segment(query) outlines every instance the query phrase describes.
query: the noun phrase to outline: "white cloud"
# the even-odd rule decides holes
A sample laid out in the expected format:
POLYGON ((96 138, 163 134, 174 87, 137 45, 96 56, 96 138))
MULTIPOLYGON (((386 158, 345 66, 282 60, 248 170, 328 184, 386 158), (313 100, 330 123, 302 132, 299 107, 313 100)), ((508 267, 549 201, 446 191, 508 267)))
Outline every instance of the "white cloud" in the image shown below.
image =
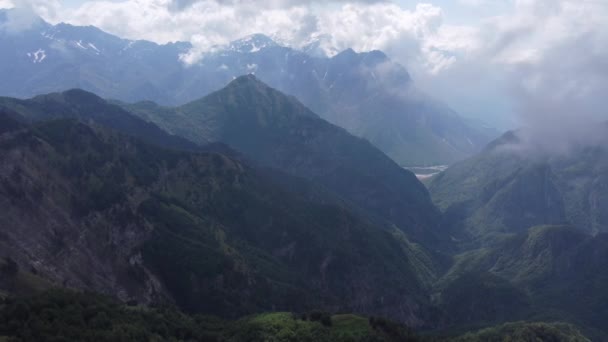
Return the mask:
POLYGON ((381 49, 400 60, 423 65, 431 72, 439 72, 455 62, 454 54, 470 49, 476 42, 472 39, 476 29, 444 25, 442 8, 428 4, 419 4, 410 11, 392 2, 380 1, 338 1, 333 5, 320 6, 313 1, 275 0, 262 4, 236 0, 229 1, 203 0, 192 1, 158 0, 127 0, 119 2, 95 0, 89 1, 75 9, 64 9, 44 16, 53 22, 64 21, 81 25, 94 25, 120 36, 133 39, 145 39, 163 43, 171 41, 184 40, 192 42, 195 48, 182 59, 189 64, 195 62, 215 45, 220 45, 249 34, 262 32, 296 47, 300 47, 319 37, 323 37, 321 46, 330 55, 350 47, 358 51, 381 49))
MULTIPOLYGON (((559 71, 569 74, 582 89, 593 88, 586 93, 591 95, 606 79, 600 71, 592 82, 576 73, 581 63, 589 63, 579 57, 591 51, 597 56, 608 57, 608 16, 608 2, 595 0, 511 0, 502 13, 469 24, 465 21, 455 25, 445 20, 448 7, 422 3, 408 7, 389 1, 354 1, 272 0, 263 2, 242 0, 91 0, 76 8, 61 8, 58 1, 26 0, 35 11, 52 22, 65 21, 75 24, 94 25, 120 36, 135 39, 146 39, 162 43, 179 40, 191 41, 195 48, 182 59, 188 63, 194 63, 213 47, 253 33, 265 33, 297 48, 319 38, 320 47, 331 55, 349 47, 359 51, 379 49, 408 67, 416 79, 428 89, 451 103, 457 103, 457 109, 482 116, 491 111, 507 111, 506 101, 510 99, 512 108, 521 110, 522 92, 507 92, 503 89, 530 89, 530 85, 545 86, 549 82, 537 82, 533 79, 546 79, 545 73, 559 71), (573 63, 564 63, 549 70, 542 66, 564 57, 569 58, 573 63), (562 49, 568 45, 575 49, 566 54, 562 49), (498 102, 503 109, 492 108, 498 102), (485 104, 474 108, 471 103, 485 104)), ((464 6, 488 6, 488 0, 458 0, 464 6)), ((0 4, 9 5, 9 0, 0 0, 0 4)))
POLYGON ((479 6, 484 5, 487 3, 487 0, 458 0, 459 3, 463 5, 475 7, 479 6))
POLYGON ((13 8, 14 6, 13 2, 10 0, 0 0, 0 8, 6 9, 9 8, 13 8))
POLYGON ((44 1, 46 0, 16 0, 10 1, 4 0, 0 0, 0 8, 10 8, 14 9, 8 13, 7 20, 0 25, 0 29, 8 32, 13 33, 28 29, 40 22, 39 15, 44 16, 51 16, 55 15, 56 11, 59 6, 57 0, 44 1))

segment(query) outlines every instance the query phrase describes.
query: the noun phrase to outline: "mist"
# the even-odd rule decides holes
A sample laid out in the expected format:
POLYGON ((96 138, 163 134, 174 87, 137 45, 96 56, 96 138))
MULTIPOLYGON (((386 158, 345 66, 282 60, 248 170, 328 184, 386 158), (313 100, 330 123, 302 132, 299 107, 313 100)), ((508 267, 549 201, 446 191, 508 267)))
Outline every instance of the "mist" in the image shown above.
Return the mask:
POLYGON ((509 94, 513 99, 522 128, 520 135, 524 142, 532 147, 551 153, 567 153, 574 147, 606 143, 607 137, 604 121, 608 119, 605 103, 605 97, 608 92, 608 50, 597 35, 589 34, 583 37, 577 37, 546 51, 539 60, 514 66, 509 72, 508 85, 509 94))
POLYGON ((6 20, 2 23, 0 23, 0 30, 10 34, 18 33, 32 28, 41 22, 41 20, 34 9, 32 4, 28 1, 21 1, 16 3, 14 8, 6 12, 6 20))

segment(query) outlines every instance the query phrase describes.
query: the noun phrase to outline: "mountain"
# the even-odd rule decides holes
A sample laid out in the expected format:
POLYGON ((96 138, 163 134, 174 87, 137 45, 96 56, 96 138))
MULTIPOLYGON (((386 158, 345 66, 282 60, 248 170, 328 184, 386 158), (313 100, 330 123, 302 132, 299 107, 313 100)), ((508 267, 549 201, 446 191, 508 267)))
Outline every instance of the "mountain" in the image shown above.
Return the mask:
POLYGON ((454 265, 437 283, 435 297, 439 306, 443 308, 456 326, 460 326, 522 320, 569 321, 579 325, 587 335, 598 341, 608 341, 608 333, 604 323, 608 313, 604 308, 608 303, 608 294, 604 285, 607 278, 605 264, 608 260, 608 238, 605 233, 594 236, 569 226, 538 226, 513 236, 493 246, 464 252, 456 256, 454 265))
MULTIPOLYGON (((60 286, 104 293, 129 301, 144 303, 174 303, 185 311, 235 317, 257 312, 276 310, 301 311, 315 309, 367 313, 386 316, 414 325, 427 325, 432 314, 426 290, 439 268, 424 248, 408 241, 400 231, 381 229, 331 198, 317 201, 277 184, 277 176, 218 153, 203 153, 163 149, 117 133, 98 124, 88 125, 73 119, 59 119, 9 131, 0 136, 0 205, 4 208, 0 218, 0 249, 6 259, 7 284, 25 284, 32 289, 60 286)), ((302 188, 314 193, 314 184, 303 184, 302 188)), ((314 198, 324 198, 321 191, 314 198)))
POLYGON ((51 25, 40 20, 39 24, 19 32, 0 31, 0 49, 11 52, 0 57, 0 73, 6 81, 0 87, 0 95, 22 98, 79 87, 104 97, 130 102, 146 100, 166 105, 177 105, 192 101, 217 90, 236 77, 252 72, 275 89, 295 96, 307 106, 327 120, 358 136, 368 139, 402 166, 444 164, 465 158, 477 151, 495 136, 495 132, 477 123, 463 118, 449 108, 417 89, 406 70, 379 51, 357 53, 349 49, 331 57, 315 57, 304 52, 281 46, 264 35, 253 35, 213 49, 199 61, 191 65, 184 64, 192 46, 188 43, 175 43, 160 45, 144 41, 123 40, 92 27, 78 27, 65 24, 51 25))
MULTIPOLYGON (((495 132, 474 122, 464 119, 448 107, 417 89, 408 72, 380 51, 358 53, 348 49, 332 57, 314 57, 300 51, 270 43, 267 37, 256 35, 233 43, 227 48, 205 55, 201 62, 190 67, 194 75, 199 74, 193 82, 193 89, 213 89, 232 78, 243 74, 252 73, 269 85, 287 94, 293 95, 326 120, 344 128, 355 135, 366 138, 401 165, 428 165, 452 163, 476 152, 495 136, 495 132), (254 40, 254 49, 235 49, 234 46, 242 46, 254 40)), ((183 100, 192 99, 191 94, 183 100)))
POLYGON ((104 97, 131 98, 152 98, 164 101, 172 100, 163 90, 173 88, 181 82, 178 75, 184 72, 183 64, 177 59, 179 55, 188 51, 192 46, 187 43, 179 43, 160 45, 145 41, 125 40, 106 33, 92 26, 80 27, 62 23, 53 26, 40 19, 32 26, 18 31, 12 31, 2 27, 12 10, 0 10, 0 47, 4 52, 0 58, 0 73, 4 81, 0 86, 0 95, 24 98, 76 88, 88 90, 104 97))
MULTIPOLYGON (((23 120, 32 122, 56 119, 75 119, 87 122, 91 122, 112 128, 123 133, 140 139, 148 143, 179 150, 201 150, 200 146, 186 139, 168 134, 157 126, 145 121, 116 105, 107 102, 94 94, 78 89, 74 89, 63 92, 37 96, 28 100, 23 100, 12 98, 0 97, 0 111, 7 113, 13 113, 13 117, 19 117, 23 120)), ((205 146, 205 141, 199 140, 205 146)))
POLYGON ((608 231, 607 201, 608 191, 608 150, 604 144, 586 145, 577 146, 567 153, 548 153, 527 149, 522 142, 521 132, 509 132, 491 144, 482 152, 476 156, 454 165, 431 181, 429 187, 433 200, 445 214, 445 220, 455 238, 463 240, 478 239, 492 241, 502 236, 525 231, 532 226, 569 224, 593 234, 608 231))
POLYGON ((162 107, 146 102, 125 107, 133 113, 153 122, 170 132, 197 142, 201 140, 225 143, 262 165, 275 168, 322 185, 348 201, 383 224, 400 228, 412 240, 439 248, 440 237, 437 231, 439 216, 431 201, 426 189, 411 172, 403 169, 367 141, 353 136, 346 131, 323 120, 292 97, 286 96, 264 84, 252 75, 237 78, 224 88, 201 99, 176 108, 162 107))

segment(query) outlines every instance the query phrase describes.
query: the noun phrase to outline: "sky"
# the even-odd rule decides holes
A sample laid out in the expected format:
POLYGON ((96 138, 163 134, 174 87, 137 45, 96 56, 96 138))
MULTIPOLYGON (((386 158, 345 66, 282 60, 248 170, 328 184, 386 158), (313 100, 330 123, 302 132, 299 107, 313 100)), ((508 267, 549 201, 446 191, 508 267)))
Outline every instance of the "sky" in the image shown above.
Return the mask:
POLYGON ((481 119, 498 128, 511 128, 547 120, 575 125, 595 118, 607 118, 602 101, 608 89, 608 0, 322 0, 62 0, 0 0, 0 8, 17 6, 31 9, 51 23, 66 22, 77 25, 93 25, 124 38, 151 40, 160 43, 180 40, 193 42, 193 49, 184 61, 195 64, 212 46, 226 43, 252 33, 264 33, 289 46, 298 48, 317 40, 326 53, 331 55, 347 48, 357 51, 382 50, 391 58, 407 67, 418 86, 465 116, 481 119))

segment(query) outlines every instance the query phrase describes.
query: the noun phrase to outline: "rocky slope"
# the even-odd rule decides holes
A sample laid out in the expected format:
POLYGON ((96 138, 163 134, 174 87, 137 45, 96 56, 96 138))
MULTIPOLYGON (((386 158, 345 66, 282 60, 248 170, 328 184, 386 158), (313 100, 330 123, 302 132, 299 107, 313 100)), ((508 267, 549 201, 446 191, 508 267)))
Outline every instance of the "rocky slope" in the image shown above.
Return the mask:
POLYGON ((0 219, 0 243, 4 254, 20 269, 48 280, 57 285, 92 290, 143 303, 174 302, 185 310, 233 317, 266 310, 303 310, 308 308, 375 313, 418 325, 428 322, 428 299, 425 294, 426 280, 417 270, 434 268, 433 262, 420 247, 410 243, 400 234, 375 227, 332 199, 321 205, 280 186, 265 173, 221 154, 172 151, 148 145, 96 125, 92 127, 73 120, 43 122, 28 128, 16 127, 0 137, 0 204, 4 209, 0 219))

